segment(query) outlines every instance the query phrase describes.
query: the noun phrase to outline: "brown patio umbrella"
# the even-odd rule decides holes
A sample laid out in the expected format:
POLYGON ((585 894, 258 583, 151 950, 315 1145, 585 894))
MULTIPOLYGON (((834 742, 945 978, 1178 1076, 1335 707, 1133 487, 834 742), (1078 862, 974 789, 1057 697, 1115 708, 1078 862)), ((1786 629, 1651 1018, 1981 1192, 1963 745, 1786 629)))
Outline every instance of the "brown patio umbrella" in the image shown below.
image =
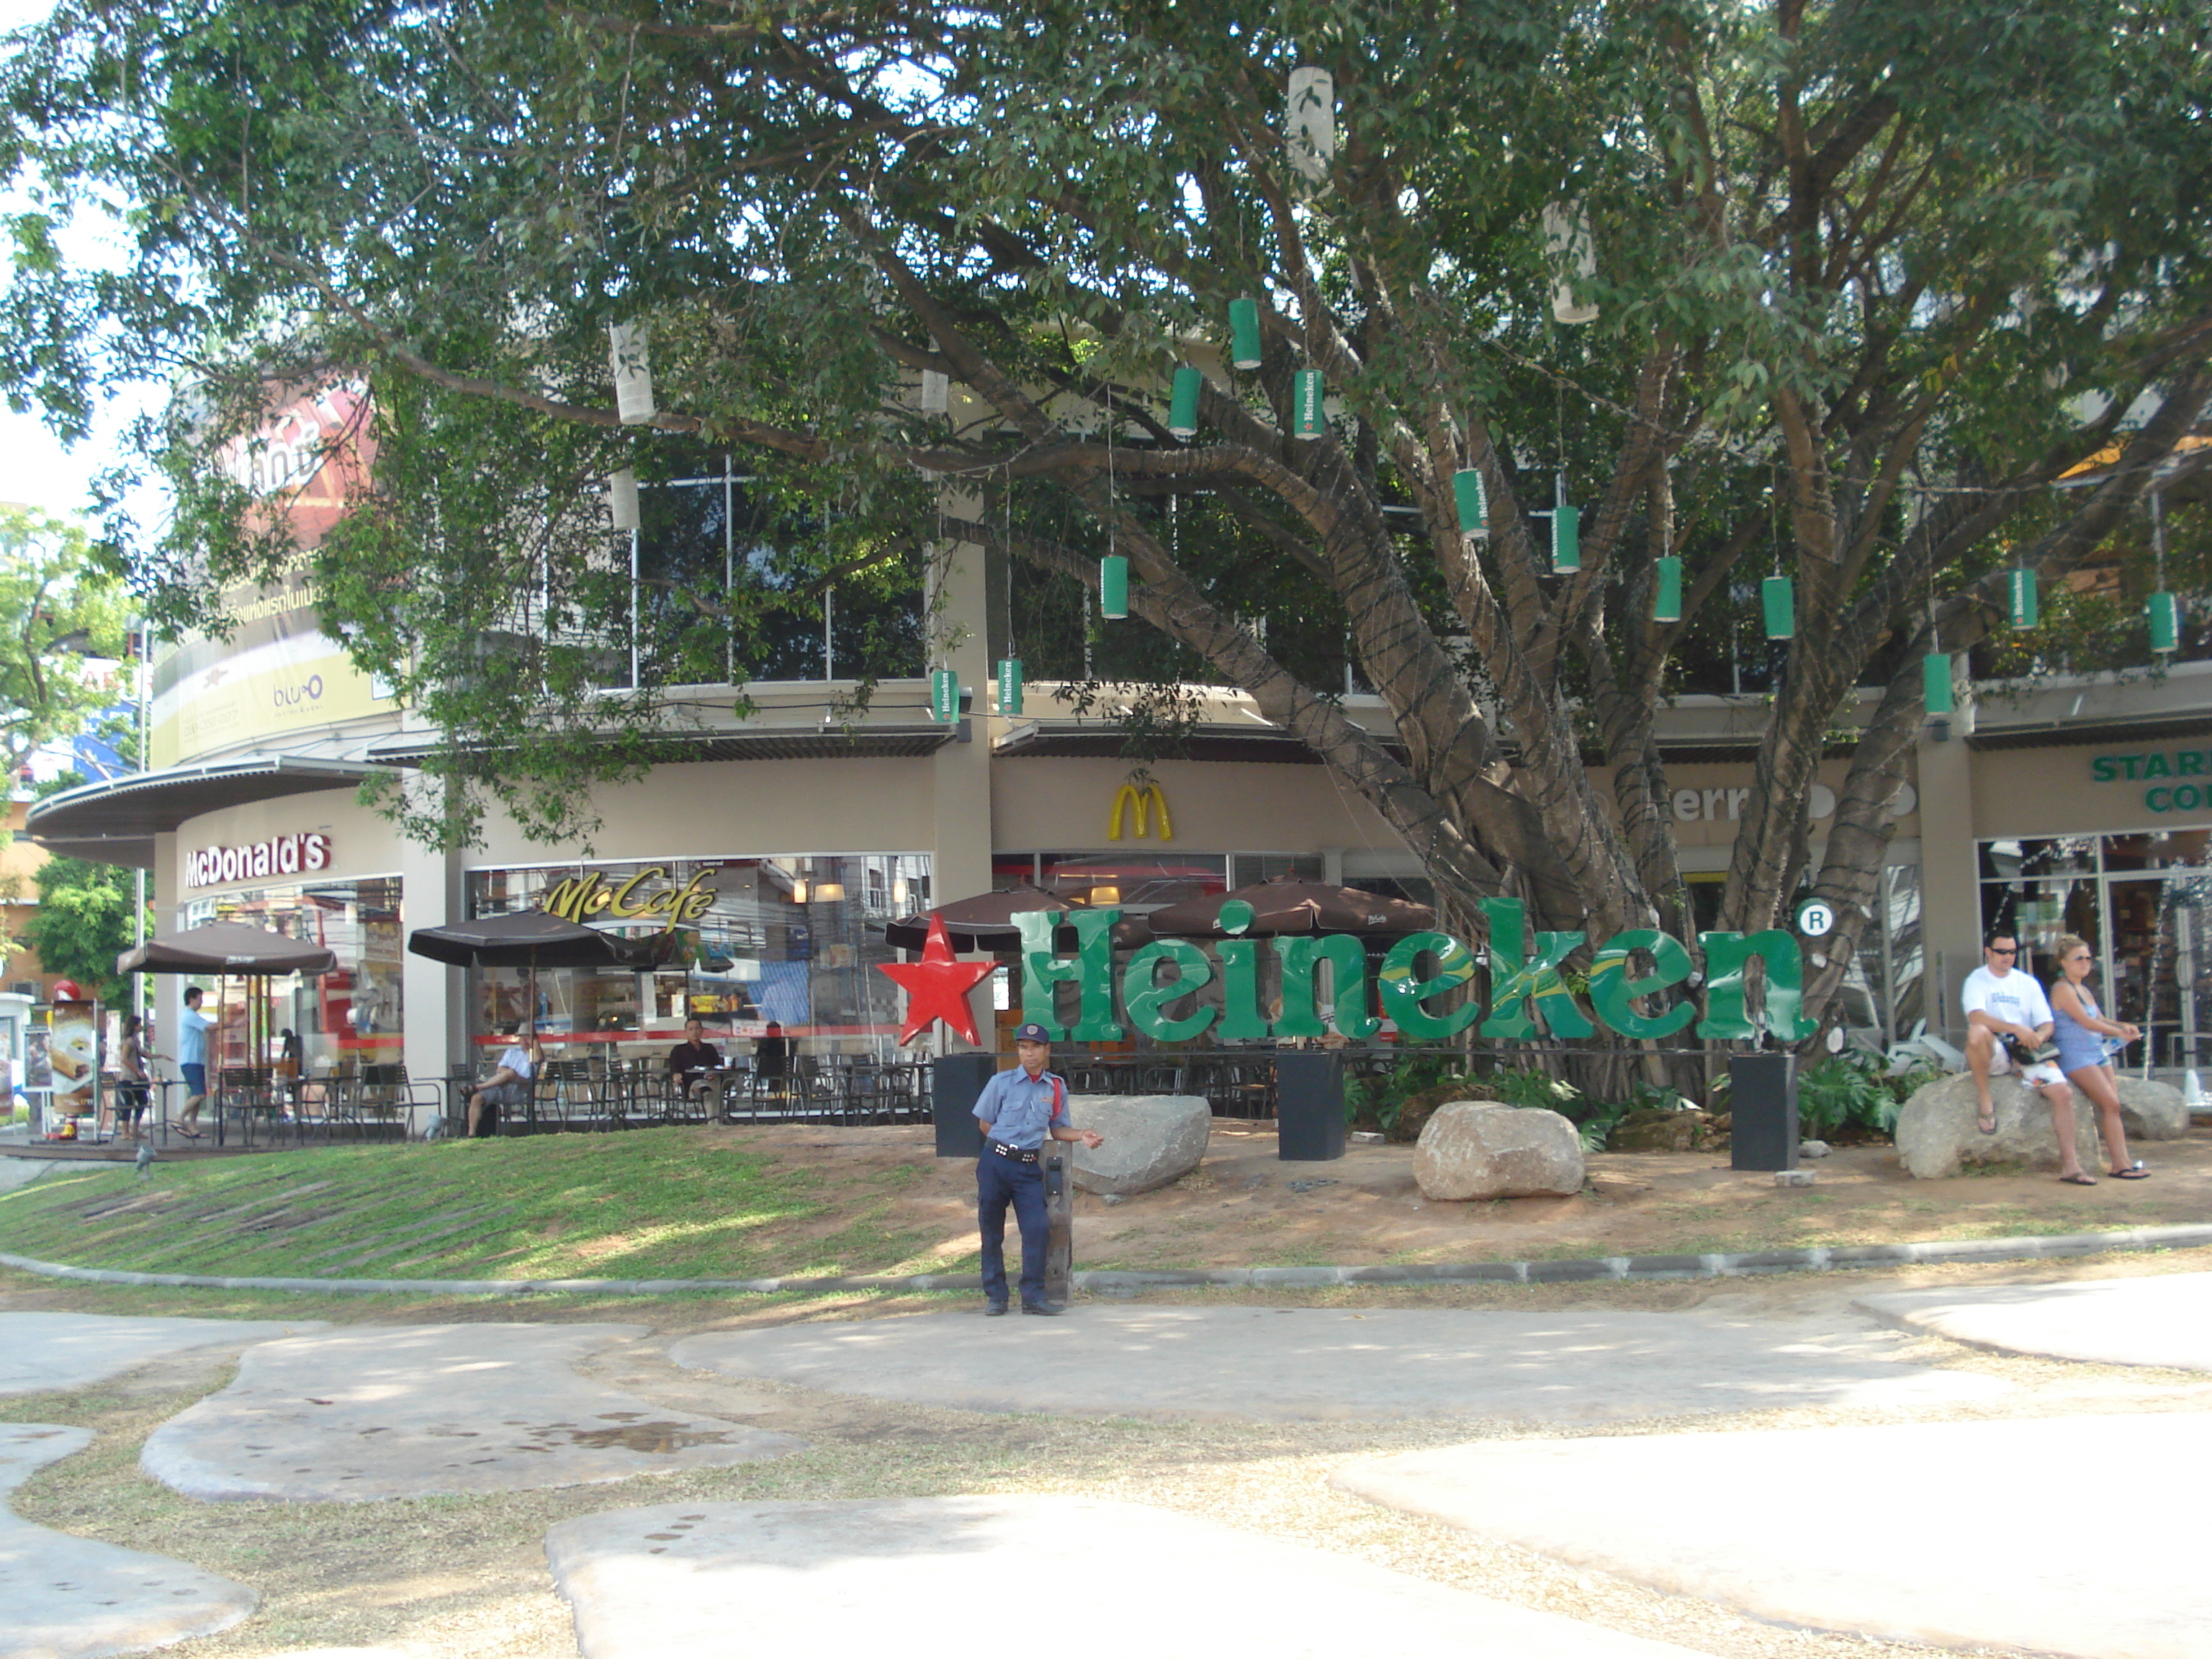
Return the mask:
POLYGON ((300 972, 318 975, 334 969, 337 957, 329 949, 265 929, 230 922, 216 922, 173 933, 157 934, 116 959, 118 975, 135 972, 229 974, 258 977, 300 972))
POLYGON ((1158 935, 1216 939, 1228 936, 1219 923, 1222 907, 1237 900, 1251 906, 1255 919, 1244 936, 1341 933, 1387 938, 1432 930, 1436 925, 1435 913, 1428 907, 1341 887, 1285 878, 1220 894, 1194 898, 1152 912, 1147 919, 1158 935))
POLYGON ((1075 908, 1069 902, 1026 884, 1007 890, 979 895, 890 923, 884 931, 887 942, 897 949, 921 950, 925 945, 932 915, 942 916, 952 947, 958 951, 1005 951, 1020 949, 1021 935, 1014 918, 1018 913, 1041 911, 1064 913, 1075 908))

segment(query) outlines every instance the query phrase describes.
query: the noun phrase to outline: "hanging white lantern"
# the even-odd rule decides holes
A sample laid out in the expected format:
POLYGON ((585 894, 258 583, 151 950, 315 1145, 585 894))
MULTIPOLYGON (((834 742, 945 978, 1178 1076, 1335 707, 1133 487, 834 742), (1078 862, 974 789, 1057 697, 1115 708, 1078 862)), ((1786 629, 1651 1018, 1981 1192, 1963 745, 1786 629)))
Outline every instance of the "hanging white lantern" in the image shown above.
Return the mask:
POLYGON ((1300 66, 1291 72, 1285 128, 1287 161, 1292 171, 1310 185, 1325 187, 1336 150, 1334 80, 1328 70, 1300 66))
POLYGON ((610 325, 611 354, 618 417, 624 425, 650 424, 657 413, 647 354, 649 325, 641 322, 610 325))
POLYGON ((925 369, 921 372, 919 398, 921 412, 932 414, 945 414, 949 409, 949 376, 939 372, 925 369))
POLYGON ((623 469, 611 475, 609 481, 609 501, 613 529, 619 533, 636 531, 641 526, 637 480, 634 470, 623 469))
MULTIPOLYGON (((1547 258, 1554 262, 1565 258, 1573 276, 1587 278, 1595 276, 1595 246, 1586 210, 1578 203, 1552 203, 1541 210, 1547 258)), ((1564 325, 1580 325, 1595 321, 1600 313, 1597 304, 1580 302, 1572 279, 1556 282, 1551 300, 1555 321, 1564 325)))

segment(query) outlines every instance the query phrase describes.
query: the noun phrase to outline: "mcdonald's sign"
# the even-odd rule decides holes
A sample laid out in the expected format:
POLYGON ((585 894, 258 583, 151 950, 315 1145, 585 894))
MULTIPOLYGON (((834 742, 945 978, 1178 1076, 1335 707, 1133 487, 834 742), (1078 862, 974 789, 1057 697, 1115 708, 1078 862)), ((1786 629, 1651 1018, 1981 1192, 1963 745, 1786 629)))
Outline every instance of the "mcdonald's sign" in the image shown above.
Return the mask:
POLYGON ((1173 840, 1172 823, 1164 795, 1157 782, 1140 789, 1133 784, 1123 783, 1115 794, 1108 818, 1107 833, 1109 840, 1121 840, 1125 810, 1134 815, 1134 838, 1147 838, 1151 809, 1157 808, 1160 841, 1173 840))

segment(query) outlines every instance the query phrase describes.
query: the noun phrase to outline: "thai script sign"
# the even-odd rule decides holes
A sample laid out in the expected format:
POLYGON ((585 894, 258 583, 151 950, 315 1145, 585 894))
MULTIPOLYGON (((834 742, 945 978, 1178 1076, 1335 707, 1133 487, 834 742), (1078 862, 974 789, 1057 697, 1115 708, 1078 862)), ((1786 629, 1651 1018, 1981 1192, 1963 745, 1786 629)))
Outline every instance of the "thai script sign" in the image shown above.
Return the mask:
POLYGON ((209 848, 192 851, 186 856, 185 880, 187 887, 199 887, 281 876, 315 872, 325 869, 331 862, 331 838, 317 832, 280 836, 244 846, 209 848))
POLYGON ((1704 933, 1705 1018, 1686 997, 1662 1008, 1644 1000, 1693 981, 1694 962, 1681 942, 1650 928, 1623 931, 1597 951, 1585 981, 1562 966, 1587 940, 1583 932, 1536 931, 1530 938, 1520 900, 1483 900, 1489 925, 1487 1001, 1472 996, 1449 1008, 1430 1006, 1474 980, 1478 963, 1466 944, 1443 933, 1418 933, 1395 941, 1382 959, 1370 998, 1367 946, 1353 934, 1223 939, 1216 944, 1223 1002, 1171 1017, 1165 1011, 1212 982, 1217 962, 1188 940, 1160 939, 1136 950, 1115 981, 1110 936, 1118 908, 1016 914, 1023 940, 1023 1019, 1042 1024, 1056 1039, 1071 1035, 1056 1017, 1055 987, 1074 985, 1080 1009, 1071 1034, 1076 1042, 1119 1042, 1128 1036, 1119 1015, 1154 1042, 1188 1042, 1212 1028, 1218 1041, 1321 1036, 1331 1027, 1351 1040, 1367 1040, 1381 1027, 1375 1002, 1409 1039, 1448 1040, 1474 1026, 1480 1036, 1507 1040, 1592 1036, 1597 1022, 1630 1039, 1662 1039, 1695 1024, 1698 1038, 1803 1040, 1818 1028, 1802 1012, 1802 948, 1790 932, 1704 933), (1260 1008, 1261 951, 1279 960, 1281 1009, 1271 1020, 1260 1008), (1754 957, 1764 966, 1764 1011, 1755 1019, 1747 1009, 1746 969, 1754 957), (1316 966, 1324 961, 1331 966, 1334 1012, 1326 1024, 1317 1005, 1316 966), (1057 927, 1073 927, 1078 944, 1073 957, 1058 955, 1053 939, 1057 927), (1652 971, 1637 975, 1631 964, 1640 953, 1652 971))
POLYGON ((670 927, 696 921, 712 907, 718 894, 708 881, 712 872, 702 870, 683 888, 667 885, 645 891, 648 884, 668 879, 666 867, 653 865, 612 884, 599 872, 562 879, 543 891, 537 908, 578 924, 600 915, 617 919, 664 919, 670 927))

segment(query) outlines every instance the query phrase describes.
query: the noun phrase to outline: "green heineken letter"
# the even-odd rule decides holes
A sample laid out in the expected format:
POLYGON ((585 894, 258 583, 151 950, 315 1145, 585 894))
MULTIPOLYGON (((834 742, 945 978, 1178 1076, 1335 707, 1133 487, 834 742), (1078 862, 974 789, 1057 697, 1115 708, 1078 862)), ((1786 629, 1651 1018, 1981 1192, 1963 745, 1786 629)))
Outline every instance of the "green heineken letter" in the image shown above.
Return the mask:
POLYGON ((1656 930, 1637 929, 1620 933, 1596 953, 1589 980, 1591 1001, 1601 1021, 1618 1033, 1635 1039, 1656 1039, 1680 1032, 1696 1015, 1695 1005, 1686 1000, 1662 1014, 1650 1017, 1636 1012, 1632 1000, 1686 981, 1694 968, 1687 950, 1677 940, 1656 930), (1632 980, 1628 977, 1631 952, 1641 950, 1651 954, 1656 971, 1652 976, 1632 980))
POLYGON ((1119 908, 1095 908, 1059 913, 1040 911, 1015 913, 1024 946, 1023 1020, 1042 1024, 1056 1041, 1069 1035, 1056 1020, 1052 986, 1062 981, 1077 984, 1080 993, 1080 1014, 1072 1036, 1078 1042, 1116 1042, 1127 1035, 1114 1018, 1110 931, 1120 917, 1119 908), (1063 923, 1074 928, 1079 945, 1073 959, 1057 957, 1053 941, 1056 926, 1063 923))
POLYGON ((1483 1036, 1516 1039, 1539 1035, 1531 1009, 1542 1016, 1543 1029, 1557 1038, 1593 1036, 1594 1030, 1558 972, 1558 963, 1584 942, 1583 933, 1537 932, 1535 958, 1524 961, 1524 908, 1519 900, 1494 898, 1481 901, 1490 927, 1491 1012, 1479 1030, 1483 1036))
POLYGON ((1817 1023, 1802 1017, 1802 962, 1801 946, 1794 935, 1782 929, 1771 929, 1747 936, 1731 933, 1709 933, 1699 935, 1706 962, 1707 1018, 1695 1027, 1698 1036, 1726 1040, 1758 1038, 1760 1029, 1747 1016, 1745 969, 1750 957, 1758 956, 1765 968, 1765 1008, 1760 1024, 1780 1042, 1800 1042, 1817 1030, 1817 1023))
POLYGON ((1473 977, 1475 963, 1463 943, 1443 933, 1414 933, 1400 939, 1385 957, 1378 984, 1383 1008, 1405 1036, 1418 1039, 1446 1039, 1459 1034, 1481 1013, 1480 1003, 1472 1000, 1443 1015, 1431 1015, 1420 1006, 1426 1000, 1464 984, 1473 977), (1417 960, 1424 952, 1433 952, 1439 961, 1437 976, 1425 981, 1415 977, 1417 960))
POLYGON ((1316 1010, 1315 966, 1318 960, 1331 964, 1335 1029, 1348 1039, 1364 1040, 1379 1030, 1380 1019, 1370 1013, 1365 950, 1359 939, 1350 934, 1277 936, 1271 942, 1281 962, 1282 1013, 1272 1027, 1274 1036, 1319 1037, 1326 1030, 1316 1010))
POLYGON ((1166 1018, 1162 1012, 1165 1005, 1203 988, 1213 977, 1212 963, 1200 949, 1184 940, 1156 941, 1134 952, 1122 975, 1122 996, 1127 1017, 1138 1031, 1154 1041, 1166 1042, 1186 1041, 1203 1034, 1218 1012, 1204 1006, 1180 1020, 1166 1018), (1155 982, 1155 968, 1163 962, 1174 964, 1177 975, 1163 986, 1155 982))
POLYGON ((1221 940, 1216 948, 1222 965, 1224 1005, 1217 1036, 1224 1041, 1262 1039, 1269 1035, 1269 1025, 1258 1007, 1258 960, 1262 941, 1247 939, 1231 939, 1221 940))

